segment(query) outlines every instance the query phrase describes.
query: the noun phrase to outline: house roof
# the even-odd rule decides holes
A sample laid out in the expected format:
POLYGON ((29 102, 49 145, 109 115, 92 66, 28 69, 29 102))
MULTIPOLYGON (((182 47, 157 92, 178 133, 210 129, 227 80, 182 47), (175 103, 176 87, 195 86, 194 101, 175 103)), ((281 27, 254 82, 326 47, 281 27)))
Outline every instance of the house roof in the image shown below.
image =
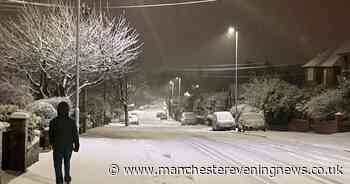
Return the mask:
POLYGON ((302 66, 305 67, 316 67, 321 65, 326 59, 330 57, 330 56, 333 52, 333 49, 327 49, 327 50, 319 54, 314 58, 308 62, 304 65, 302 66))
POLYGON ((349 41, 345 43, 340 47, 342 48, 339 48, 338 54, 346 54, 350 53, 350 41, 349 41))
POLYGON ((346 42, 339 47, 327 49, 327 50, 318 55, 303 66, 304 68, 311 67, 330 67, 339 66, 342 57, 341 55, 346 53, 350 53, 350 41, 346 42))

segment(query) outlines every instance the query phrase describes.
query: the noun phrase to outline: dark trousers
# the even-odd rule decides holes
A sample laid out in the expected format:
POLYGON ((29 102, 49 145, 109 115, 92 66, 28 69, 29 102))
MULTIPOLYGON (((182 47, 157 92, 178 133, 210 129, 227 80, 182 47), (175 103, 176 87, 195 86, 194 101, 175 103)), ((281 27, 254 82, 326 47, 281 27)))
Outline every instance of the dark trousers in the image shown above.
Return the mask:
POLYGON ((70 162, 72 153, 72 149, 63 149, 61 150, 54 150, 53 152, 53 156, 54 166, 56 178, 56 184, 62 184, 63 182, 62 163, 63 161, 64 163, 64 175, 65 173, 64 181, 69 182, 71 181, 70 170, 70 162))

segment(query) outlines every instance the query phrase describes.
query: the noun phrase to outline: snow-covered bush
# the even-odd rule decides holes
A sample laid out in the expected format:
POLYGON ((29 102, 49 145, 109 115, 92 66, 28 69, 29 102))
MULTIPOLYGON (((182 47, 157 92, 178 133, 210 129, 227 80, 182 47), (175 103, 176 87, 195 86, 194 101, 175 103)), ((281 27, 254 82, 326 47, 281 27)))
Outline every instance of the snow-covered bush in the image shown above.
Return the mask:
POLYGON ((296 108, 296 106, 303 98, 302 91, 297 87, 277 78, 261 77, 263 78, 256 78, 252 80, 248 83, 243 86, 243 92, 242 96, 244 99, 245 103, 262 110, 265 116, 265 120, 270 123, 271 121, 278 122, 283 124, 292 115, 296 108), (279 117, 283 117, 283 120, 278 120, 279 117))
POLYGON ((29 123, 29 127, 33 128, 34 129, 39 129, 42 121, 42 118, 39 116, 33 113, 32 112, 30 118, 29 123))
POLYGON ((30 143, 33 139, 34 141, 35 134, 35 130, 41 129, 40 128, 42 120, 41 117, 40 117, 33 113, 32 112, 29 120, 28 129, 28 140, 30 143))
POLYGON ((341 91, 342 95, 345 100, 350 101, 350 80, 347 80, 343 78, 341 80, 341 78, 338 80, 339 84, 338 89, 341 91))
POLYGON ((52 97, 54 98, 42 99, 38 101, 51 104, 57 111, 58 104, 62 102, 66 102, 69 105, 70 109, 70 113, 69 113, 71 117, 76 117, 72 115, 74 115, 75 108, 74 110, 73 105, 73 104, 69 98, 67 97, 52 97))
POLYGON ((6 121, 8 121, 10 116, 11 116, 11 114, 19 110, 19 107, 15 105, 0 105, 0 121, 8 122, 6 121))
POLYGON ((0 121, 0 131, 4 129, 5 129, 10 126, 8 122, 4 122, 0 121))
MULTIPOLYGON (((250 105, 246 104, 240 104, 237 106, 237 110, 239 114, 243 113, 244 112, 254 112, 258 113, 263 111, 259 109, 250 105)), ((234 114, 236 110, 234 105, 230 110, 232 114, 234 114)))
POLYGON ((328 90, 323 86, 325 85, 319 84, 321 85, 318 85, 314 86, 316 85, 306 86, 306 87, 302 89, 304 97, 306 100, 310 100, 312 98, 316 96, 318 96, 322 94, 328 90))
POLYGON ((49 104, 51 103, 44 102, 39 100, 40 101, 36 101, 26 107, 26 110, 38 116, 42 119, 40 126, 41 128, 46 127, 49 125, 49 121, 51 120, 57 116, 57 112, 53 105, 49 104))
POLYGON ((337 90, 331 90, 327 91, 322 94, 311 99, 306 105, 306 110, 309 117, 316 120, 329 120, 334 119, 335 115, 335 113, 339 112, 343 112, 345 111, 345 107, 344 100, 342 94, 340 90, 336 89, 337 90))
POLYGON ((350 80, 347 80, 343 78, 342 81, 340 78, 339 82, 339 86, 338 89, 339 89, 343 98, 343 105, 342 103, 343 110, 344 116, 345 114, 345 119, 346 123, 350 125, 350 80))
POLYGON ((64 102, 66 102, 72 110, 72 106, 73 107, 71 100, 67 97, 52 97, 54 98, 43 99, 39 100, 39 101, 48 103, 52 105, 56 110, 57 108, 59 103, 64 102))

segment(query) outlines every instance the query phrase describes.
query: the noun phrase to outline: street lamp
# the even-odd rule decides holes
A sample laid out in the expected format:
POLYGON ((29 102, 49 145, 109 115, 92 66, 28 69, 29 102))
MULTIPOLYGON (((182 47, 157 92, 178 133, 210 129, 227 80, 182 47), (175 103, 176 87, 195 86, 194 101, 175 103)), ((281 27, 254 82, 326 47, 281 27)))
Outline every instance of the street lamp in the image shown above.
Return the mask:
POLYGON ((198 89, 200 87, 199 84, 195 84, 197 85, 194 85, 194 88, 198 89))
POLYGON ((234 44, 234 50, 235 54, 234 54, 235 72, 235 114, 237 119, 238 111, 238 31, 232 26, 228 28, 228 35, 233 37, 234 44))
POLYGON ((235 28, 231 26, 231 27, 228 28, 228 35, 230 36, 234 35, 235 31, 235 28))
POLYGON ((171 96, 170 96, 168 104, 169 104, 168 107, 168 111, 169 117, 172 117, 172 107, 173 103, 174 91, 174 83, 171 79, 169 82, 169 84, 171 88, 171 96))

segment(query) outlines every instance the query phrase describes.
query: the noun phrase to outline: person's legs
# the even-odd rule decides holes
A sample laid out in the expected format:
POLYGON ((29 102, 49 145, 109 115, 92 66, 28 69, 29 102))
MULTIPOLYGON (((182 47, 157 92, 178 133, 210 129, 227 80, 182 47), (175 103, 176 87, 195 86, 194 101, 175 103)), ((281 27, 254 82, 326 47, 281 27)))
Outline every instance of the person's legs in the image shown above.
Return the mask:
POLYGON ((64 179, 66 182, 70 182, 71 181, 70 168, 70 163, 72 152, 72 150, 65 150, 64 153, 64 165, 65 175, 64 179))
POLYGON ((54 150, 53 155, 54 166, 56 178, 56 184, 63 184, 63 180, 62 167, 63 154, 61 152, 55 151, 54 150))

